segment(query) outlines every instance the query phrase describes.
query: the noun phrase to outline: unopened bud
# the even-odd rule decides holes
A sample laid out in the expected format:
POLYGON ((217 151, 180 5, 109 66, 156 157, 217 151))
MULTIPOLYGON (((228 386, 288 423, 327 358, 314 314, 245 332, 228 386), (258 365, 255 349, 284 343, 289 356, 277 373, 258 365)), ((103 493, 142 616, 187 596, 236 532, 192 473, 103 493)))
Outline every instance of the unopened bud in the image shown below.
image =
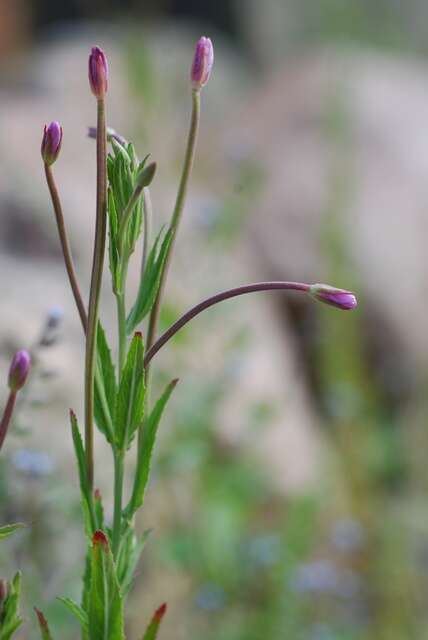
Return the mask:
POLYGON ((198 90, 205 86, 208 82, 214 61, 214 54, 212 42, 209 38, 202 36, 197 43, 195 50, 191 71, 191 77, 192 85, 195 90, 198 90))
POLYGON ((108 87, 108 66, 106 57, 102 49, 98 47, 92 47, 90 57, 89 55, 88 73, 90 86, 93 93, 97 99, 103 99, 108 87))
POLYGON ((325 284, 315 284, 310 286, 309 293, 317 300, 338 308, 344 310, 353 310, 357 305, 357 300, 355 295, 351 291, 336 288, 325 284))
POLYGON ((142 188, 146 187, 150 185, 154 177, 156 172, 157 166, 156 162, 152 162, 141 170, 137 176, 136 180, 136 184, 142 188))
POLYGON ((9 371, 9 376, 8 381, 9 387, 12 392, 16 392, 24 386, 28 375, 31 363, 31 359, 29 354, 26 350, 21 350, 16 352, 12 360, 9 371))
POLYGON ((58 122, 54 121, 47 125, 45 125, 41 147, 41 155, 46 165, 50 165, 55 162, 59 154, 61 147, 63 131, 61 126, 58 122))

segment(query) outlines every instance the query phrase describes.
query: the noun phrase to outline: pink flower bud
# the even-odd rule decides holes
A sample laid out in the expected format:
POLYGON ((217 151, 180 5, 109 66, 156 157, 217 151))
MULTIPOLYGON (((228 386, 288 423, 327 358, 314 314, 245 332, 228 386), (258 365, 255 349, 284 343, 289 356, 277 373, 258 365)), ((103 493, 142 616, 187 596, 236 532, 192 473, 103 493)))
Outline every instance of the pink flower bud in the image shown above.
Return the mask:
POLYGON ((88 73, 90 86, 93 93, 97 99, 103 99, 108 87, 108 66, 106 57, 102 49, 98 47, 92 47, 89 58, 88 73))
POLYGON ((324 284, 315 284, 310 286, 309 293, 317 300, 338 308, 344 310, 353 310, 357 305, 357 300, 355 295, 351 292, 346 290, 340 289, 324 284))
POLYGON ((16 352, 12 360, 9 371, 9 376, 8 381, 9 387, 12 392, 16 392, 24 386, 30 369, 31 361, 29 353, 25 350, 21 350, 16 352))
POLYGON ((214 61, 214 54, 212 42, 209 38, 202 36, 197 43, 193 60, 191 71, 191 77, 192 85, 195 90, 198 90, 205 86, 208 82, 214 61))
POLYGON ((58 122, 54 121, 47 126, 45 124, 41 148, 41 155, 46 165, 50 165, 55 162, 59 154, 61 148, 63 131, 61 126, 58 122))

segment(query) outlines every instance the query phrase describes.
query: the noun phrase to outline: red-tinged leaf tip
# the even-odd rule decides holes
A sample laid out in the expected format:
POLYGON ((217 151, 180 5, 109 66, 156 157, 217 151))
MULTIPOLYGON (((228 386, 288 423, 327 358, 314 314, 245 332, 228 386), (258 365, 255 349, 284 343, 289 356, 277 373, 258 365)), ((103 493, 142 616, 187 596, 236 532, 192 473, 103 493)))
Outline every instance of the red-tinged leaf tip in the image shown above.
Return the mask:
POLYGON ((155 612, 153 616, 153 621, 159 624, 164 616, 166 612, 167 608, 167 603, 163 603, 155 612))
POLYGON ((97 487, 94 492, 94 496, 95 500, 101 500, 101 492, 97 487))
POLYGON ((175 387, 178 383, 179 382, 179 378, 176 378, 172 380, 171 385, 173 385, 175 387))
POLYGON ((108 539, 104 532, 102 530, 98 530, 94 532, 92 540, 94 545, 101 544, 105 546, 106 548, 108 545, 108 539))
POLYGON ((76 415, 74 411, 72 410, 74 409, 70 409, 69 411, 70 417, 71 420, 75 421, 76 419, 76 415))
POLYGON ((134 333, 134 338, 141 339, 142 339, 142 332, 138 332, 140 331, 134 333))
POLYGON ((48 630, 48 624, 46 619, 43 613, 36 607, 34 607, 34 610, 38 618, 39 623, 40 627, 46 630, 48 630))

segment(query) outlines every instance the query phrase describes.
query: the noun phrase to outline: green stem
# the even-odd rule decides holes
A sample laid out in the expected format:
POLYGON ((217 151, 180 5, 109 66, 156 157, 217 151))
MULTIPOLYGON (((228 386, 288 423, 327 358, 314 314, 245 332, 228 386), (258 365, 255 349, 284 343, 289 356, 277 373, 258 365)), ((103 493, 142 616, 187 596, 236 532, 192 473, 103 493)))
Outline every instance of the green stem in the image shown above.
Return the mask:
POLYGON ((114 512, 113 521, 112 544, 112 549, 115 559, 119 550, 121 534, 122 512, 122 501, 124 472, 124 456, 122 452, 118 451, 114 453, 114 512))
MULTIPOLYGON (((124 291, 117 294, 116 297, 117 305, 118 327, 119 356, 119 379, 122 372, 125 364, 126 354, 127 338, 126 327, 126 319, 125 296, 124 291)), ((126 285, 122 284, 123 288, 126 285)))
POLYGON ((175 205, 170 224, 172 231, 171 241, 168 249, 157 295, 150 315, 146 347, 148 351, 155 342, 157 333, 160 309, 171 259, 176 237, 184 206, 190 177, 194 161, 195 153, 200 117, 200 91, 193 90, 192 95, 192 113, 183 168, 175 205))
POLYGON ((86 342, 85 367, 85 447, 87 470, 89 486, 92 492, 94 476, 94 427, 93 423, 94 403, 94 383, 98 316, 106 238, 106 204, 107 186, 106 163, 106 134, 104 101, 99 99, 97 103, 97 184, 95 237, 88 312, 88 320, 86 342))
POLYGON ((144 272, 150 245, 152 225, 153 215, 153 211, 149 187, 145 187, 143 191, 143 247, 141 263, 141 279, 143 276, 144 272))

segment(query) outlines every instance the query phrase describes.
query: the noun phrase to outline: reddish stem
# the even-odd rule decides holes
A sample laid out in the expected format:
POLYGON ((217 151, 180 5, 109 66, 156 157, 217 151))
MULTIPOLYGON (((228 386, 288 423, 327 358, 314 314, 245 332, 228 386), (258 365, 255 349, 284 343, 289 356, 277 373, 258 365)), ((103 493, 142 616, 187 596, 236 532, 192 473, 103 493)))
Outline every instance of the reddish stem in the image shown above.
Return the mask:
POLYGON ((10 391, 9 395, 0 425, 0 451, 2 447, 5 439, 12 416, 15 404, 17 394, 16 391, 10 391))

